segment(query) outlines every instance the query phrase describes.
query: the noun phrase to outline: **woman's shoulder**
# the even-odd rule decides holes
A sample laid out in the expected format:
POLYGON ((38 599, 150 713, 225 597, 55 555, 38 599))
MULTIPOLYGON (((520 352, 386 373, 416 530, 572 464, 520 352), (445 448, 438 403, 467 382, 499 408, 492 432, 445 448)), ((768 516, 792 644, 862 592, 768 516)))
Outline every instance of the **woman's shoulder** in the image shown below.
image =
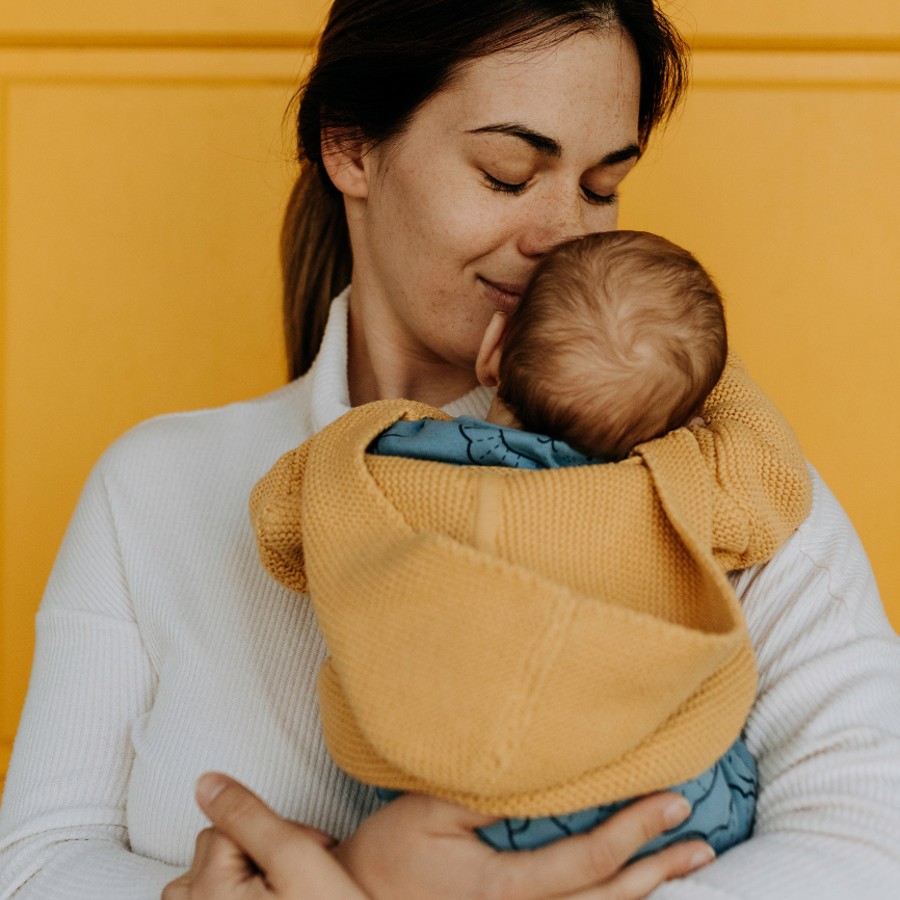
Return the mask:
POLYGON ((828 623, 844 635, 869 633, 896 638, 884 612, 872 568, 856 530, 843 508, 816 470, 810 467, 813 497, 809 515, 773 558, 764 564, 734 573, 732 577, 757 647, 776 621, 783 636, 787 620, 793 620, 796 627, 788 630, 799 634, 811 628, 820 629, 828 623))
POLYGON ((816 470, 810 465, 813 495, 812 507, 806 520, 801 524, 789 545, 795 557, 806 560, 809 564, 832 574, 830 580, 833 591, 843 593, 839 583, 859 582, 858 587, 874 585, 874 580, 869 562, 860 539, 850 519, 838 500, 816 470))
POLYGON ((107 480, 140 479, 142 475, 164 474, 171 477, 180 473, 191 478, 205 471, 224 472, 233 468, 245 472, 257 465, 270 465, 283 453, 307 439, 312 433, 308 379, 301 378, 264 395, 218 407, 159 415, 135 425, 113 442, 100 457, 95 471, 107 480))

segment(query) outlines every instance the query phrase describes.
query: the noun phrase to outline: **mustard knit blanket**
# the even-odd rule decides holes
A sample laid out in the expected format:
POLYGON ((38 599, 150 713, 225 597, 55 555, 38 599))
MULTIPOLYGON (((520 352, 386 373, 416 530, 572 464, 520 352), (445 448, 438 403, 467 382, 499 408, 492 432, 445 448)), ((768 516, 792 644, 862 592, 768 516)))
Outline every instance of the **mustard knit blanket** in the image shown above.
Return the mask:
POLYGON ((383 401, 356 408, 279 461, 254 489, 250 505, 262 562, 277 580, 311 598, 330 654, 319 675, 319 697, 326 743, 337 764, 364 782, 435 795, 498 816, 551 815, 636 796, 693 778, 712 764, 738 736, 754 697, 757 673, 738 600, 724 573, 768 560, 808 513, 812 497, 808 472, 791 429, 731 354, 724 375, 702 410, 708 426, 683 428, 640 446, 621 463, 537 471, 461 466, 365 453, 373 438, 400 418, 448 418, 442 411, 410 401, 383 401))

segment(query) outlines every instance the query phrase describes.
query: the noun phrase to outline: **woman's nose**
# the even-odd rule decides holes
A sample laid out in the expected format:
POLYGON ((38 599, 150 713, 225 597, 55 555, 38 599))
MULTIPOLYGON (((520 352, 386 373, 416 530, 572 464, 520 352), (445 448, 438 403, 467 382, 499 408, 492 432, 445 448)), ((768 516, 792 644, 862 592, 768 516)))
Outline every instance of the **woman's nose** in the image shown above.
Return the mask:
POLYGON ((541 257, 560 244, 602 228, 589 223, 585 214, 585 203, 580 197, 557 198, 556 202, 533 206, 529 220, 523 223, 519 241, 519 249, 522 254, 529 257, 541 257))

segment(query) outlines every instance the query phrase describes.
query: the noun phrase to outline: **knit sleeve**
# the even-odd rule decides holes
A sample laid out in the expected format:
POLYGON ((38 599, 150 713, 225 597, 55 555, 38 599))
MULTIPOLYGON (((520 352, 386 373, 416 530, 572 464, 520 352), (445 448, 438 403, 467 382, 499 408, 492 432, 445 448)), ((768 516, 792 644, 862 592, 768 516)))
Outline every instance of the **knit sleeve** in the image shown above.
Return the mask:
POLYGON ((651 895, 656 900, 790 900, 894 897, 900 884, 900 684, 900 642, 885 617, 871 569, 854 529, 825 485, 815 475, 813 508, 809 517, 770 562, 734 576, 757 657, 760 681, 757 698, 746 726, 746 740, 760 767, 760 791, 754 835, 693 876, 663 886, 651 895))
POLYGON ((127 786, 133 758, 131 728, 151 706, 156 679, 133 613, 101 464, 89 480, 61 548, 37 618, 35 655, 28 695, 12 757, 0 814, 0 897, 21 900, 86 900, 112 896, 120 900, 158 900, 163 886, 179 874, 179 869, 130 853, 126 817, 127 786))
POLYGON ((297 538, 301 525, 301 509, 300 490, 309 457, 309 445, 306 443, 282 456, 252 490, 249 505, 250 518, 255 529, 260 560, 274 578, 298 593, 308 592, 303 543, 297 538))
MULTIPOLYGON (((800 525, 809 513, 811 501, 810 480, 805 460, 795 434, 786 420, 753 380, 738 357, 730 352, 725 372, 703 407, 704 425, 690 428, 706 468, 712 506, 712 547, 715 557, 726 571, 744 568, 767 561, 800 525)), ((659 443, 665 445, 666 436, 659 443)))

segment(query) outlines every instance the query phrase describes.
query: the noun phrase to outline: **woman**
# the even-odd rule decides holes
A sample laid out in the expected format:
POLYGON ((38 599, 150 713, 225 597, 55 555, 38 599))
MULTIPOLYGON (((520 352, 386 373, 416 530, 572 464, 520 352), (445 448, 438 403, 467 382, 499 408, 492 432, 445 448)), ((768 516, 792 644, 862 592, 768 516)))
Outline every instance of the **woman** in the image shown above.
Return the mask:
MULTIPOLYGON (((617 188, 684 86, 682 46, 648 0, 492 1, 337 0, 300 111, 300 142, 309 173, 293 196, 284 236, 288 338, 298 380, 259 401, 145 423, 105 453, 84 492, 39 613, 35 668, 0 816, 0 891, 22 898, 115 897, 182 897, 370 895, 379 896, 640 896, 710 859, 689 843, 624 869, 629 853, 684 814, 667 794, 640 802, 593 833, 535 853, 495 857, 470 834, 481 819, 426 798, 404 797, 374 815, 372 793, 334 770, 321 743, 315 709, 314 674, 325 653, 307 603, 269 581, 259 566, 245 507, 250 488, 278 457, 354 405, 380 397, 404 396, 478 416, 489 399, 475 384, 473 360, 492 312, 511 308, 540 255, 568 237, 615 228, 617 188), (282 815, 316 830, 288 825, 231 782, 204 781, 199 799, 221 828, 194 841, 205 820, 192 802, 193 782, 207 769, 225 770, 252 785, 282 815), (320 831, 342 840, 333 852, 320 831)), ((831 495, 818 480, 811 517, 770 564, 734 576, 757 652, 762 687, 747 727, 747 742, 759 760, 762 784, 755 838, 685 880, 667 882, 657 896, 886 897, 900 878, 894 835, 900 833, 900 649, 883 615, 862 549, 831 495)))

